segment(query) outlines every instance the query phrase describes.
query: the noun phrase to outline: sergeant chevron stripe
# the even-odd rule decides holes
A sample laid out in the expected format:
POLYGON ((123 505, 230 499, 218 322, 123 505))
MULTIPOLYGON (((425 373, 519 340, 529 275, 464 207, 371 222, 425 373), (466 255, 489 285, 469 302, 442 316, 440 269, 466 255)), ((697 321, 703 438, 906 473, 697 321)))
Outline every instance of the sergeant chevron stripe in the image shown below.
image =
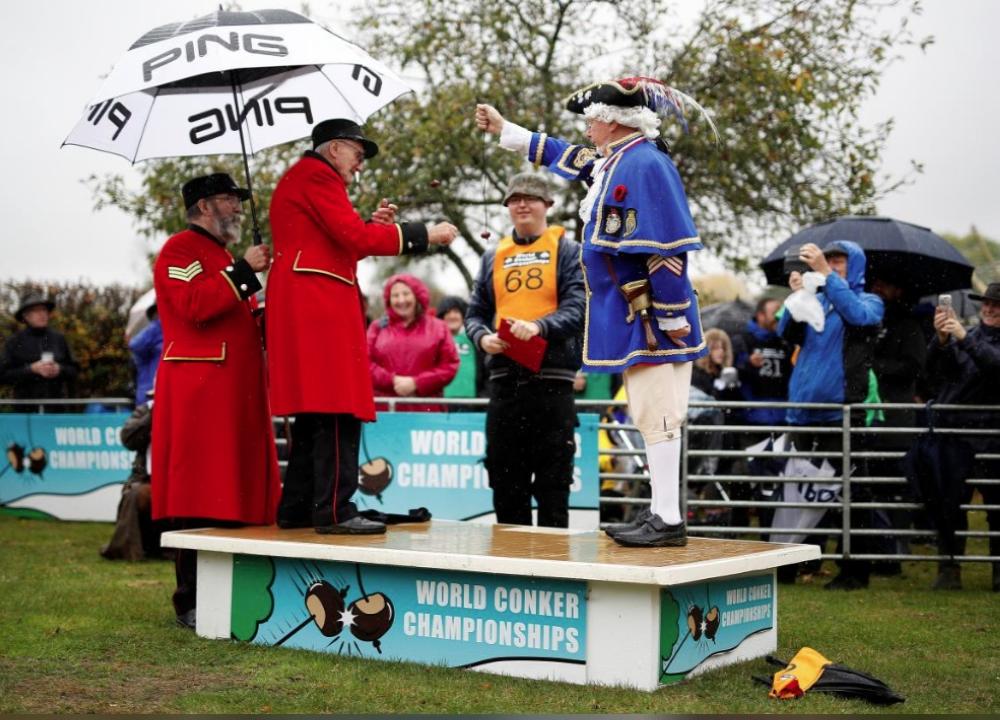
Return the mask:
POLYGON ((647 260, 648 271, 651 274, 665 267, 679 277, 684 273, 684 266, 683 262, 675 257, 665 257, 654 255, 647 260))
POLYGON ((195 277, 204 271, 200 261, 195 261, 183 268, 178 266, 168 266, 168 277, 185 282, 189 282, 195 277))

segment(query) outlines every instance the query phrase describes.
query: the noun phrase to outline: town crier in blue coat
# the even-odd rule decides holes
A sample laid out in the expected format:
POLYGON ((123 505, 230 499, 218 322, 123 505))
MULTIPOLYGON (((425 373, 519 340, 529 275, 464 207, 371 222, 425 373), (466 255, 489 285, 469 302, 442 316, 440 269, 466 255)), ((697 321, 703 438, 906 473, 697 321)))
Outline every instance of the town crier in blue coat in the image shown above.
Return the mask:
MULTIPOLYGON (((155 420, 152 433, 152 518, 170 518, 180 527, 245 524, 266 525, 273 523, 281 491, 266 385, 261 331, 255 313, 255 292, 261 288, 255 273, 268 268, 271 250, 265 245, 252 246, 236 261, 226 247, 239 240, 242 201, 249 199, 249 191, 238 187, 228 174, 217 173, 192 179, 181 189, 190 226, 166 241, 154 265, 154 285, 163 334, 163 349, 155 383, 155 420)), ((196 551, 180 549, 176 556, 177 587, 173 600, 179 623, 193 628, 196 596, 196 551)))
POLYGON ((477 105, 476 118, 479 129, 499 135, 501 147, 523 153, 528 160, 566 179, 584 182, 589 188, 579 210, 584 224, 581 257, 587 289, 587 310, 584 331, 583 369, 587 372, 622 372, 632 417, 644 437, 651 480, 651 507, 631 522, 609 527, 606 531, 622 546, 685 546, 687 529, 682 518, 679 493, 681 429, 686 419, 692 361, 705 354, 696 295, 688 277, 688 253, 702 248, 679 175, 658 132, 662 113, 679 113, 691 99, 659 82, 645 78, 630 78, 596 83, 574 93, 567 100, 567 109, 587 118, 587 136, 595 146, 577 145, 508 123, 491 105, 477 105))

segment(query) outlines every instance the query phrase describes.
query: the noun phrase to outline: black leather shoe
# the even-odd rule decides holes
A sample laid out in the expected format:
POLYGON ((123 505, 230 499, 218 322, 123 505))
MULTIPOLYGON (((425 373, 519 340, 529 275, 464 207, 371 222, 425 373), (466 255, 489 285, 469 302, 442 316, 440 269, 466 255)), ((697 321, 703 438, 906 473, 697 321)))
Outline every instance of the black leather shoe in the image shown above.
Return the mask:
POLYGON ((194 630, 196 629, 196 609, 192 609, 176 616, 176 624, 180 627, 187 629, 194 630))
POLYGON ((382 534, 386 532, 386 527, 384 523, 367 519, 359 515, 357 515, 343 522, 327 526, 319 526, 315 528, 316 533, 323 534, 382 534))
POLYGON ((277 526, 281 529, 293 529, 313 527, 313 522, 307 519, 292 520, 288 519, 278 518, 276 522, 277 526))
POLYGON ((667 525, 659 516, 654 514, 635 530, 621 532, 613 537, 616 543, 629 547, 679 547, 686 546, 687 542, 686 526, 683 522, 675 525, 667 525))
POLYGON ((642 509, 632 521, 621 523, 610 524, 604 528, 604 532, 609 536, 613 538, 620 533, 637 529, 650 518, 652 514, 648 507, 642 509))

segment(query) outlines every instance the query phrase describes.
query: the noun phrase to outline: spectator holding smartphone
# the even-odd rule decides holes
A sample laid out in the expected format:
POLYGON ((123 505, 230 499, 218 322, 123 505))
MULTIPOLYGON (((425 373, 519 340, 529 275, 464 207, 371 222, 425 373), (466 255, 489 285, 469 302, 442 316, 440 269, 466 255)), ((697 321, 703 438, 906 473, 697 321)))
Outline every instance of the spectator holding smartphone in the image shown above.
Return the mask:
MULTIPOLYGON (((941 296, 934 317, 935 336, 928 345, 927 368, 928 376, 940 386, 935 399, 940 404, 1000 405, 1000 385, 996 382, 1000 374, 1000 282, 990 283, 984 295, 970 294, 970 299, 981 301, 980 325, 968 330, 964 327, 951 306, 950 296, 941 296)), ((943 422, 954 427, 995 428, 998 424, 997 412, 976 412, 946 413, 943 422)), ((952 560, 940 563, 934 589, 961 589, 960 566, 952 560)), ((977 459, 972 465, 971 478, 1000 478, 1000 460, 977 459)), ((1000 439, 987 436, 973 436, 969 439, 970 453, 1000 453, 1000 439)), ((962 555, 965 551, 965 537, 939 537, 939 550, 942 555, 962 555)), ((982 484, 979 489, 987 506, 1000 504, 1000 486, 982 484)), ((987 511, 987 520, 991 532, 1000 532, 1000 511, 987 511)), ((994 562, 992 569, 992 590, 1000 593, 1000 563, 994 562)), ((1000 556, 1000 537, 989 537, 990 556, 1000 556)), ((965 512, 958 512, 956 531, 969 528, 965 512)), ((974 486, 965 485, 963 505, 971 500, 974 486)), ((966 478, 953 477, 952 481, 964 483, 966 478)))

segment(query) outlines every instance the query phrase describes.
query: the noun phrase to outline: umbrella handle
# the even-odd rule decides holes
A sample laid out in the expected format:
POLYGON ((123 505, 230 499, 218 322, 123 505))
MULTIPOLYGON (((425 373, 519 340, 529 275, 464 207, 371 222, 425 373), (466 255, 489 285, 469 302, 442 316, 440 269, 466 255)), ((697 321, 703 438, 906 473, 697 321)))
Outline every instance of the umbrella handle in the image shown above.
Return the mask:
POLYGON ((237 89, 238 70, 231 70, 230 74, 234 105, 234 112, 238 122, 238 132, 240 140, 241 150, 249 198, 253 230, 253 244, 259 246, 262 242, 253 194, 252 183, 243 129, 243 122, 239 108, 237 89))

